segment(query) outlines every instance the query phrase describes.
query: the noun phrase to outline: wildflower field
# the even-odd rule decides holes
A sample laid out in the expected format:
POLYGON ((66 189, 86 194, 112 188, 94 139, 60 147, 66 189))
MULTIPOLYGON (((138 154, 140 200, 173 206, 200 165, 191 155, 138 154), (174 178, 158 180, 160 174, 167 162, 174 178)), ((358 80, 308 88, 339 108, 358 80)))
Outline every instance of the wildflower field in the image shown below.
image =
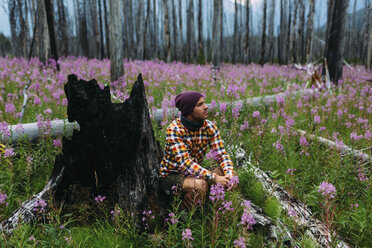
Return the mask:
MULTIPOLYGON (((289 192, 294 200, 302 201, 311 208, 315 217, 324 222, 332 233, 336 232, 349 244, 355 247, 372 247, 372 229, 371 162, 354 158, 352 153, 340 153, 339 148, 345 145, 371 156, 372 136, 372 86, 368 79, 372 79, 372 73, 359 66, 345 67, 343 80, 329 90, 325 88, 305 92, 299 95, 291 95, 292 90, 302 90, 311 77, 307 72, 287 66, 269 65, 222 65, 220 71, 212 71, 210 65, 192 65, 154 61, 125 61, 125 74, 118 82, 109 83, 109 60, 102 60, 69 57, 60 59, 61 72, 57 73, 53 59, 44 65, 36 59, 0 58, 0 136, 11 136, 7 125, 17 125, 16 132, 22 134, 23 128, 20 121, 24 97, 23 92, 27 82, 31 79, 23 123, 38 122, 38 126, 43 129, 43 136, 36 142, 28 142, 26 138, 14 144, 3 144, 0 148, 0 222, 4 220, 29 197, 43 189, 52 172, 55 156, 62 151, 61 136, 53 137, 49 134, 51 120, 67 118, 67 102, 63 89, 67 76, 72 73, 85 80, 96 79, 101 87, 108 83, 113 96, 112 101, 123 101, 129 97, 131 87, 140 72, 143 76, 150 113, 160 108, 166 113, 174 107, 174 97, 183 90, 197 90, 203 93, 211 108, 209 119, 217 124, 226 147, 234 162, 237 148, 244 148, 248 162, 243 167, 236 168, 239 178, 238 188, 231 192, 225 192, 218 185, 214 185, 205 204, 193 207, 190 211, 181 211, 179 193, 174 191, 175 199, 166 220, 159 219, 151 209, 144 211, 140 220, 135 219, 132 214, 115 206, 108 206, 105 196, 93 196, 90 206, 81 206, 75 214, 60 215, 60 206, 52 202, 38 202, 33 211, 48 214, 36 224, 22 224, 11 234, 1 233, 0 246, 13 247, 246 247, 282 247, 288 241, 284 232, 278 235, 278 239, 267 243, 265 231, 256 227, 251 215, 251 203, 257 204, 275 222, 283 223, 292 235, 291 244, 301 247, 316 247, 316 242, 293 220, 297 212, 284 210, 270 192, 265 192, 261 184, 250 171, 250 166, 255 166, 269 173, 272 178, 289 192), (227 104, 259 96, 273 95, 282 92, 286 95, 277 96, 272 103, 255 106, 248 104, 227 104), (309 133, 335 142, 336 146, 331 148, 311 138, 309 133), (135 228, 138 221, 145 222, 148 232, 140 232, 135 228), (84 218, 89 212, 96 212, 95 222, 84 218), (300 130, 306 131, 305 135, 300 134, 300 130)), ((165 114, 160 124, 153 122, 156 138, 164 145, 165 129, 173 117, 165 114)), ((203 166, 214 166, 213 156, 209 155, 203 166)), ((331 237, 329 247, 337 246, 337 238, 331 237)))

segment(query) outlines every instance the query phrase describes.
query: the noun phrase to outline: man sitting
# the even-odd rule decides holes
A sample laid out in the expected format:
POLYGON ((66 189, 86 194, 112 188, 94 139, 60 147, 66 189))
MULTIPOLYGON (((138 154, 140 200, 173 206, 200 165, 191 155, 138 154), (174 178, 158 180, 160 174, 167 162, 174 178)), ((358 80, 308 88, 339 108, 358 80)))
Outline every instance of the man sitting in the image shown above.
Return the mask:
POLYGON ((209 188, 209 184, 214 183, 219 183, 228 190, 234 186, 230 181, 235 173, 233 170, 233 164, 223 145, 218 129, 211 121, 207 120, 208 116, 208 108, 201 93, 194 91, 186 91, 176 96, 175 102, 177 107, 181 112, 181 117, 173 121, 168 127, 166 131, 166 141, 164 151, 164 155, 160 166, 161 182, 161 186, 165 191, 170 193, 171 189, 174 185, 181 188, 187 199, 200 200, 204 200, 209 188), (201 166, 200 163, 204 160, 208 147, 212 150, 218 159, 219 167, 213 172, 201 166))

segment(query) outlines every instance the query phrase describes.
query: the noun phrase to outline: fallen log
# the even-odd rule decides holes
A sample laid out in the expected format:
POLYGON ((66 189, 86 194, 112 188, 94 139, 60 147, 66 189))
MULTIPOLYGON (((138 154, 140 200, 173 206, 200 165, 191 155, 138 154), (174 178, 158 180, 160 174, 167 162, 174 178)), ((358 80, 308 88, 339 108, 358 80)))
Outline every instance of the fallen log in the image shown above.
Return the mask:
POLYGON ((311 140, 315 140, 324 145, 328 147, 338 149, 341 153, 342 154, 350 154, 352 155, 356 158, 368 163, 372 163, 372 158, 368 154, 361 152, 363 151, 356 150, 351 148, 346 145, 340 145, 336 144, 336 142, 317 136, 313 134, 308 134, 306 131, 302 130, 298 130, 298 132, 303 136, 307 135, 306 136, 310 138, 311 140))
MULTIPOLYGON (((271 179, 269 175, 252 164, 250 160, 245 159, 245 154, 240 150, 239 156, 238 160, 242 161, 242 167, 247 171, 254 174, 257 179, 262 185, 265 191, 269 192, 269 194, 275 197, 281 205, 282 208, 288 212, 290 211, 294 213, 292 217, 299 227, 306 230, 306 234, 318 243, 319 247, 328 247, 330 240, 331 235, 325 224, 320 221, 314 217, 311 210, 303 203, 297 200, 294 200, 288 192, 282 187, 277 184, 271 179)), ((338 234, 337 237, 337 248, 345 248, 352 247, 342 240, 342 239, 338 234)))

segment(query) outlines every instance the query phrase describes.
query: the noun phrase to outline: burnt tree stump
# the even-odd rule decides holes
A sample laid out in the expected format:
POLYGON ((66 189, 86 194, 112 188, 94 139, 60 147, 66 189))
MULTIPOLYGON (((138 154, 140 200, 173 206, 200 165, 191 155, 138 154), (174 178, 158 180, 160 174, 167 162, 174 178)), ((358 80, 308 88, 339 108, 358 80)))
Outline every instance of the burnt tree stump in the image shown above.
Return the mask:
POLYGON ((79 80, 76 75, 69 75, 64 88, 68 101, 67 113, 69 122, 77 121, 80 126, 80 131, 75 130, 71 139, 63 138, 63 146, 62 153, 56 157, 53 172, 50 180, 42 191, 25 202, 4 223, 0 224, 0 229, 13 230, 19 221, 28 222, 35 218, 33 211, 34 205, 39 199, 48 200, 53 199, 57 202, 63 202, 63 207, 65 211, 71 210, 74 204, 78 205, 84 202, 93 202, 94 197, 98 195, 106 196, 108 204, 112 209, 116 204, 123 209, 139 213, 146 209, 150 209, 161 212, 165 211, 168 203, 159 190, 159 168, 162 155, 162 150, 159 143, 155 140, 146 99, 144 86, 141 74, 140 74, 132 89, 129 99, 122 103, 112 103, 108 85, 102 90, 94 79, 89 81, 79 80))

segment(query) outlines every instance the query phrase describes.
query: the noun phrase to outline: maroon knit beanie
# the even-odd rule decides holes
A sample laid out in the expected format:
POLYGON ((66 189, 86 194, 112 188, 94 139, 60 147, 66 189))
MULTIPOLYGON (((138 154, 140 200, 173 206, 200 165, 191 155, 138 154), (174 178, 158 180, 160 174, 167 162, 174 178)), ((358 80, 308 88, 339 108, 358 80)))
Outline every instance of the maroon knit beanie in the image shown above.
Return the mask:
POLYGON ((176 107, 181 111, 182 115, 186 117, 188 115, 193 112, 193 110, 195 106, 201 97, 203 97, 204 96, 200 93, 196 91, 185 91, 176 96, 175 101, 176 107))

